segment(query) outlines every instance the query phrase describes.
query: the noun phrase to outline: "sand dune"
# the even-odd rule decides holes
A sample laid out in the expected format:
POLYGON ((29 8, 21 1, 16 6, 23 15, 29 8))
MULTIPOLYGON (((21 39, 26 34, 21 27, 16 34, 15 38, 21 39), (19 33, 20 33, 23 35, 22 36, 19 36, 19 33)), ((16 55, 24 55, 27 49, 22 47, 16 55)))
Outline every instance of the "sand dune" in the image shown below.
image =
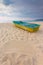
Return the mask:
MULTIPOLYGON (((15 27, 15 25, 14 27, 12 23, 0 23, 0 65, 43 65, 43 22, 34 22, 41 25, 39 31, 35 32, 36 33, 31 33, 18 28, 15 27)), ((34 23, 33 21, 32 23, 34 23)))

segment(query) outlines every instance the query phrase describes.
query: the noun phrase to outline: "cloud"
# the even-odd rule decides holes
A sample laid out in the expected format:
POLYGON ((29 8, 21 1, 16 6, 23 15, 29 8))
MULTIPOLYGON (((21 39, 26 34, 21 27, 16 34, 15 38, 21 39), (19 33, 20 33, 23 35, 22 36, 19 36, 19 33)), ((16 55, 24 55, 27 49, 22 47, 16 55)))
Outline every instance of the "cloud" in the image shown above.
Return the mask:
POLYGON ((12 6, 5 6, 4 4, 0 4, 1 8, 0 6, 0 14, 10 15, 12 13, 10 13, 12 8, 10 7, 12 6))
POLYGON ((24 18, 29 19, 34 18, 32 19, 37 18, 43 18, 43 0, 0 0, 0 7, 1 5, 0 10, 0 16, 3 16, 17 18, 21 18, 24 19, 22 18, 26 19, 24 18))
POLYGON ((7 15, 5 16, 9 16, 12 17, 10 16, 15 17, 19 17, 21 14, 22 16, 21 9, 18 8, 10 5, 8 6, 7 6, 2 3, 0 5, 1 6, 0 9, 0 14, 7 15))
POLYGON ((16 7, 15 8, 11 6, 12 5, 7 6, 1 3, 0 6, 1 6, 0 9, 0 22, 12 22, 14 20, 32 20, 34 18, 24 17, 20 17, 21 14, 22 16, 21 11, 21 7, 20 9, 16 7))

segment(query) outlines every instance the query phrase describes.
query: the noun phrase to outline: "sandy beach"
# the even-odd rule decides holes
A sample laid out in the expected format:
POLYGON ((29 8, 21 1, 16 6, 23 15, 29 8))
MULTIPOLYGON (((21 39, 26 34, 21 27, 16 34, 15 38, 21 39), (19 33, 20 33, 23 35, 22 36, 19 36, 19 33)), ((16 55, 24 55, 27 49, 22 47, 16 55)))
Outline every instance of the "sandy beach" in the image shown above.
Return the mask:
POLYGON ((25 31, 16 27, 11 23, 0 23, 0 65, 43 65, 43 22, 33 22, 31 23, 36 23, 41 25, 39 31, 32 33, 25 31))

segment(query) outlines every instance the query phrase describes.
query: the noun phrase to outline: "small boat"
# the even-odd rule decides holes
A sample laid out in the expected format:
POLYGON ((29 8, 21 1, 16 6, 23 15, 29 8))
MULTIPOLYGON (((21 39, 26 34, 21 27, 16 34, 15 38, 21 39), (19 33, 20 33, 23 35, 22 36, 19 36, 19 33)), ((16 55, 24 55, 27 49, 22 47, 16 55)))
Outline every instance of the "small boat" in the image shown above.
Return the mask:
POLYGON ((28 31, 31 32, 35 32, 39 30, 40 25, 38 24, 30 23, 19 21, 14 21, 12 22, 16 25, 15 26, 28 31))

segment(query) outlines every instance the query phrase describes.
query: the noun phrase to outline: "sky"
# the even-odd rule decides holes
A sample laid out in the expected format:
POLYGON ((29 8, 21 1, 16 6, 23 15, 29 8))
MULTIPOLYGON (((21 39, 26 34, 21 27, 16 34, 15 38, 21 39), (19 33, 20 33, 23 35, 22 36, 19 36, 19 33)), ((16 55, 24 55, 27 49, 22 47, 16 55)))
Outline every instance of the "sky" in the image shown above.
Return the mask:
POLYGON ((3 22, 15 20, 30 20, 39 19, 43 19, 43 0, 0 0, 0 21, 3 22))

